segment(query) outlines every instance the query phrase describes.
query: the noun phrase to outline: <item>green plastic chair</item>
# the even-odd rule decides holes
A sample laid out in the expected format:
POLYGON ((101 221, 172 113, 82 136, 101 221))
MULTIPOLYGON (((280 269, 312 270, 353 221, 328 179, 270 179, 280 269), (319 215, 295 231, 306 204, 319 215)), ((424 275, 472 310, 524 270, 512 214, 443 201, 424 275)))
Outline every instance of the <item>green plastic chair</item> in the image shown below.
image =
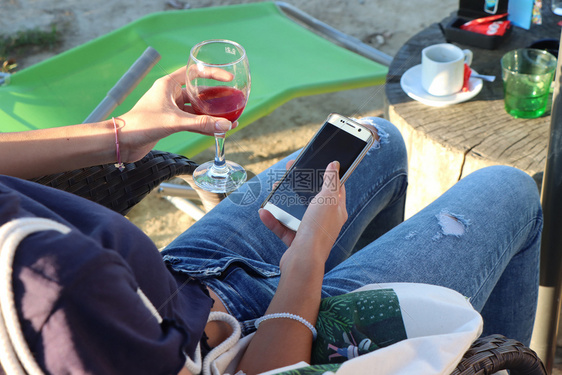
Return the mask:
MULTIPOLYGON (((239 129, 268 114, 284 103, 296 97, 383 84, 388 70, 384 56, 381 64, 344 48, 302 26, 288 17, 279 7, 291 11, 297 18, 300 12, 283 3, 262 2, 247 4, 179 11, 170 11, 151 14, 103 36, 11 75, 9 83, 0 87, 0 131, 9 132, 69 125, 83 122, 127 70, 150 45, 162 56, 157 64, 112 114, 116 116, 130 109, 156 79, 186 64, 191 46, 202 40, 221 38, 234 40, 245 46, 251 66, 252 86, 248 104, 240 120, 239 129)), ((157 144, 155 149, 192 156, 214 144, 213 138, 192 133, 181 133, 168 137, 157 144)))

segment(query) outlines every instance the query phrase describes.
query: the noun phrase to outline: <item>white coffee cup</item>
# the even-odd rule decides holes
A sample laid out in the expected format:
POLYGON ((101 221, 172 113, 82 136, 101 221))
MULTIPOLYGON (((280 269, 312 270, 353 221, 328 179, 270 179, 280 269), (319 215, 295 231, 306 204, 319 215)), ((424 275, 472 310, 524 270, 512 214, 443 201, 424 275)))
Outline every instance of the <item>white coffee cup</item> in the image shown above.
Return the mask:
POLYGON ((470 65, 472 61, 473 53, 467 49, 463 50, 453 44, 445 43, 427 46, 422 51, 422 86, 430 95, 437 96, 445 96, 454 94, 460 91, 463 87, 464 75, 464 64, 470 65))

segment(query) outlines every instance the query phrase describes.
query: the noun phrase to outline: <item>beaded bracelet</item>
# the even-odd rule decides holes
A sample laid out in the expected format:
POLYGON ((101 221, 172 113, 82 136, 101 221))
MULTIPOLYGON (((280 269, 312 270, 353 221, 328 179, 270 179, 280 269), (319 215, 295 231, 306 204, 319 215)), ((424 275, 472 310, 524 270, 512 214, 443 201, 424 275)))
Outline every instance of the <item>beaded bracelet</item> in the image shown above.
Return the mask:
POLYGON ((271 319, 282 318, 291 319, 299 322, 303 324, 311 331, 313 336, 314 341, 317 337, 317 331, 313 325, 309 322, 300 316, 294 314, 288 313, 276 313, 272 314, 268 314, 261 317, 256 320, 254 324, 257 330, 259 326, 263 321, 271 319))
POLYGON ((112 119, 114 127, 115 137, 116 153, 117 163, 114 165, 122 172, 125 168, 124 163, 121 162, 121 158, 120 151, 118 136, 118 131, 115 119, 113 116, 112 119))

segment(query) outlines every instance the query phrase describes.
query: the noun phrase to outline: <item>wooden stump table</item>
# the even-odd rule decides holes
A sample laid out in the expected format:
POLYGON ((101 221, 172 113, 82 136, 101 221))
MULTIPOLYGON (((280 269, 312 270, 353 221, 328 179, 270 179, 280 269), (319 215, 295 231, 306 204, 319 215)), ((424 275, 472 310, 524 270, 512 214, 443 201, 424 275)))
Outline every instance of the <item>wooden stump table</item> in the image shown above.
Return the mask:
MULTIPOLYGON (((507 51, 526 47, 540 39, 560 39, 560 27, 556 24, 562 18, 554 16, 549 9, 544 9, 542 25, 532 25, 529 31, 514 26, 511 35, 493 51, 455 43, 459 48, 472 50, 474 55, 471 67, 478 73, 497 76, 494 83, 484 82, 480 93, 466 102, 443 107, 431 107, 411 99, 401 88, 400 79, 409 68, 421 63, 421 50, 427 46, 447 42, 437 22, 410 39, 398 52, 390 66, 386 84, 386 94, 387 98, 386 117, 400 129, 405 139, 409 153, 410 185, 407 196, 406 217, 411 216, 439 196, 461 178, 473 171, 486 166, 500 164, 516 167, 539 179, 544 168, 550 123, 550 111, 538 119, 514 119, 504 109, 500 59, 507 51)), ((449 19, 445 19, 440 24, 445 25, 449 19)))

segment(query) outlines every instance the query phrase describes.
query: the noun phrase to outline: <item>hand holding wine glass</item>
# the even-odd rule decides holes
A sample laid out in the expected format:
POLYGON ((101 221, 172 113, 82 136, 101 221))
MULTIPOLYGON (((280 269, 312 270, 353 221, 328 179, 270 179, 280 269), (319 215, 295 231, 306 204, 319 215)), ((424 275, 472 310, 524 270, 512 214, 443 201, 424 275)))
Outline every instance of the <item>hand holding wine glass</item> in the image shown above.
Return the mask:
MULTIPOLYGON (((222 117, 232 122, 238 119, 245 108, 250 90, 251 82, 248 60, 244 48, 237 43, 226 40, 209 40, 200 43, 192 48, 187 66, 187 81, 186 88, 193 111, 198 114, 210 115, 216 117, 222 117)), ((214 161, 207 162, 199 166, 193 174, 194 181, 201 188, 211 192, 224 193, 233 191, 246 181, 246 172, 240 165, 225 160, 224 151, 224 145, 225 133, 215 133, 216 152, 214 161)))

